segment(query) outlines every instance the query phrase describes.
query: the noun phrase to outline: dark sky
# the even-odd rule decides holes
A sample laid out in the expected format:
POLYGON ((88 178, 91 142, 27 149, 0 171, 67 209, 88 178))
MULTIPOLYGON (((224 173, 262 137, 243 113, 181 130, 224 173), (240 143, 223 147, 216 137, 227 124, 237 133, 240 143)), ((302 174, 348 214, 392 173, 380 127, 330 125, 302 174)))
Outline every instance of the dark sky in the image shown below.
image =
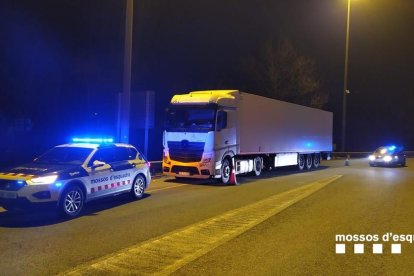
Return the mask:
MULTIPOLYGON (((228 88, 243 89, 246 82, 241 73, 241 60, 256 54, 266 40, 288 38, 299 52, 314 59, 330 99, 326 109, 335 112, 335 142, 339 144, 347 0, 208 0, 173 0, 136 0, 134 12, 133 78, 132 91, 153 90, 157 93, 157 109, 163 111, 172 93, 201 89, 228 88)), ((52 132, 50 143, 58 143, 63 137, 91 129, 107 132, 113 131, 116 111, 116 94, 122 90, 122 70, 125 2, 120 0, 71 0, 53 1, 3 0, 0 4, 0 118, 8 124, 13 118, 24 117, 33 120, 33 133, 49 128, 52 132)), ((414 150, 414 128, 410 121, 414 116, 414 85, 412 80, 414 59, 414 0, 352 0, 349 70, 348 145, 349 150, 370 150, 382 143, 400 142, 414 150)), ((163 116, 158 116, 157 122, 161 124, 163 116)), ((159 136, 160 132, 155 131, 154 136, 159 136)))

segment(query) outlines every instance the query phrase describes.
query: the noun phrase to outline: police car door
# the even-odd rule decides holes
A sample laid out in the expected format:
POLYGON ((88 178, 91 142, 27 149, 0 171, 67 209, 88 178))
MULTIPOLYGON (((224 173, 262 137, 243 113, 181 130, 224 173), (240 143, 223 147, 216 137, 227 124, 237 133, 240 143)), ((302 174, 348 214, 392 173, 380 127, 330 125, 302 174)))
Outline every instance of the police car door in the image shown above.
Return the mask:
POLYGON ((114 147, 109 147, 105 148, 99 148, 92 157, 88 164, 87 170, 90 176, 88 183, 88 188, 89 198, 95 198, 103 196, 110 194, 113 190, 114 186, 110 184, 112 184, 112 177, 114 173, 111 164, 114 160, 115 156, 115 151, 114 147))
POLYGON ((114 185, 114 192, 120 192, 127 191, 131 190, 132 182, 135 176, 136 171, 134 163, 129 161, 135 157, 131 158, 131 154, 128 148, 123 146, 118 146, 120 147, 115 147, 114 152, 115 156, 113 162, 110 163, 113 173, 110 178, 112 187, 114 185))

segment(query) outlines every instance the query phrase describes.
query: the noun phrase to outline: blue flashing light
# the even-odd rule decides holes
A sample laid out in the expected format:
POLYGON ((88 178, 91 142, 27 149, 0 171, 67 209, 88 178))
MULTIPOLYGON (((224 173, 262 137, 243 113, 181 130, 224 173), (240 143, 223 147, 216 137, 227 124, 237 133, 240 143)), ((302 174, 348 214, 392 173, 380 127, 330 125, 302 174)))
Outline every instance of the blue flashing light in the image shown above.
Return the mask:
POLYGON ((24 184, 24 181, 20 180, 19 181, 18 179, 17 184, 22 185, 24 184))
POLYGON ((113 143, 114 141, 114 139, 112 138, 72 138, 72 142, 75 143, 96 143, 100 144, 105 143, 113 143))
POLYGON ((62 183, 60 182, 56 182, 55 185, 57 188, 61 187, 62 185, 62 183))
POLYGON ((387 148, 391 151, 394 151, 396 148, 396 146, 394 145, 390 146, 387 148))
POLYGON ((306 142, 305 146, 308 148, 309 148, 313 147, 313 143, 311 142, 306 142))

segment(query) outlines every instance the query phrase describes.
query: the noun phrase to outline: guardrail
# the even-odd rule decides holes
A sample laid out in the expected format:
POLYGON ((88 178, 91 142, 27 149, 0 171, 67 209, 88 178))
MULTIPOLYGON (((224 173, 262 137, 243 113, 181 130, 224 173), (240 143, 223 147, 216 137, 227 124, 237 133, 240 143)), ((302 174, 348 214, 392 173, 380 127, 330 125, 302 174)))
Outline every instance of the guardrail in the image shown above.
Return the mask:
MULTIPOLYGON (((348 156, 351 158, 361 158, 368 157, 372 152, 372 151, 370 152, 333 152, 332 154, 333 158, 345 158, 348 156)), ((404 151, 407 157, 414 157, 414 151, 404 151)))
MULTIPOLYGON (((332 153, 333 159, 344 159, 349 156, 349 158, 362 158, 369 157, 367 156, 373 152, 334 152, 332 153)), ((162 174, 162 161, 150 161, 151 166, 150 169, 151 173, 153 176, 157 176, 162 174)), ((405 151, 407 157, 414 157, 414 151, 405 151)))
POLYGON ((149 161, 150 165, 150 171, 152 176, 161 175, 162 173, 162 161, 149 161))

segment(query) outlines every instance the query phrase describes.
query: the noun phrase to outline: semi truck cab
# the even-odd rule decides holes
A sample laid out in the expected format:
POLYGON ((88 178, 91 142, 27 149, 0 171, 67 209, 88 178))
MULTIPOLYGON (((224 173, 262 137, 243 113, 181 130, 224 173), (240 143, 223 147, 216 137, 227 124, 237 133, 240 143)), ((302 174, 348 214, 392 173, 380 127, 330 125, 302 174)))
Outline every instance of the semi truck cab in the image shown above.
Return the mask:
POLYGON ((178 177, 187 177, 204 179, 213 178, 221 178, 222 155, 227 153, 234 157, 236 150, 236 106, 235 102, 236 98, 231 94, 238 90, 221 90, 219 91, 202 91, 181 95, 175 95, 166 111, 166 123, 165 130, 163 134, 163 144, 164 148, 163 157, 163 174, 178 177))

